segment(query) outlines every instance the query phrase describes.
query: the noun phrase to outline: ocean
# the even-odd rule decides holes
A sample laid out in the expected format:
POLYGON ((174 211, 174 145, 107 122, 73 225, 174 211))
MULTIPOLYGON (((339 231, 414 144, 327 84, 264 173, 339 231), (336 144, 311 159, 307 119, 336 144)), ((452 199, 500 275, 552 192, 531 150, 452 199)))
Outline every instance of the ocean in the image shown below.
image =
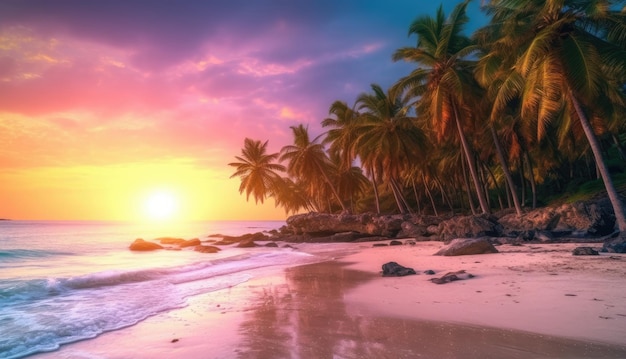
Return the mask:
POLYGON ((113 222, 71 221, 0 221, 0 358, 21 358, 37 353, 57 350, 61 345, 95 337, 103 333, 133 325, 155 314, 187 306, 186 301, 189 297, 234 286, 250 279, 258 268, 304 264, 316 261, 316 255, 287 248, 258 247, 246 249, 229 246, 217 254, 199 253, 188 247, 180 251, 164 250, 148 252, 132 252, 127 247, 137 238, 150 240, 160 237, 198 238, 204 242, 209 234, 238 235, 277 229, 283 225, 283 221, 241 221, 195 222, 175 226, 113 222))

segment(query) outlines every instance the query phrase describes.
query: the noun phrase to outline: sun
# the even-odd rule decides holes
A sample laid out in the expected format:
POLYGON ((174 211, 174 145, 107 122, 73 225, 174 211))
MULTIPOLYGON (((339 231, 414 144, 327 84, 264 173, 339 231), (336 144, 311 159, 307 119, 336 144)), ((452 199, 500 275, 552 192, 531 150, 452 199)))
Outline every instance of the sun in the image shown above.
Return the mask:
POLYGON ((167 191, 157 191, 148 195, 144 203, 144 213, 147 218, 153 220, 170 220, 175 218, 178 213, 179 207, 179 202, 176 195, 167 191))

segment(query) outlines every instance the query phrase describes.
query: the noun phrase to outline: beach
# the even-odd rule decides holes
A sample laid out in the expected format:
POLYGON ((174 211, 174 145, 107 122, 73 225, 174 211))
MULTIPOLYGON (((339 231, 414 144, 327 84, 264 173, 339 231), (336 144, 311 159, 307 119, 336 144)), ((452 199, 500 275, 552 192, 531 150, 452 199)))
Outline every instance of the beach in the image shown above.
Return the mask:
MULTIPOLYGON (((187 307, 158 314, 127 328, 105 333, 95 338, 63 346, 57 351, 31 356, 39 358, 396 358, 626 358, 626 256, 602 253, 598 256, 573 256, 570 251, 581 244, 533 244, 497 246, 499 253, 450 257, 432 256, 444 244, 440 242, 419 242, 414 245, 372 247, 372 243, 323 244, 328 260, 313 264, 267 267, 249 271, 252 279, 231 287, 188 298, 187 307), (381 265, 390 261, 412 268, 419 274, 402 277, 381 277, 381 265), (429 280, 460 269, 474 277, 438 285, 429 280), (423 274, 427 270, 435 271, 434 275, 423 274)), ((297 245, 293 247, 315 248, 316 244, 297 245)))

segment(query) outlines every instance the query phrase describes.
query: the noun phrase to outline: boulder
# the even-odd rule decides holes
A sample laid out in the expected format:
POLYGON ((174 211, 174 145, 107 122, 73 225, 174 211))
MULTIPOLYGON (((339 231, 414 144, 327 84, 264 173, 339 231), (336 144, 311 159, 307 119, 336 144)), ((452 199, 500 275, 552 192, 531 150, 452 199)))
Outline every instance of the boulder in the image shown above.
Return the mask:
POLYGON ((201 245, 201 243, 199 239, 197 238, 193 238, 195 239, 186 240, 179 244, 180 247, 182 248, 201 245))
POLYGON ((265 247, 272 247, 277 248, 278 246, 278 244, 274 242, 270 242, 266 244, 265 243, 265 247))
POLYGON ((174 245, 180 245, 185 242, 186 242, 186 240, 182 238, 168 237, 161 237, 155 239, 161 243, 159 244, 174 245))
POLYGON ((401 276, 412 275, 417 274, 414 269, 402 266, 395 262, 389 262, 382 265, 382 277, 397 276, 401 276))
POLYGON ((600 253, 591 247, 578 247, 573 250, 573 255, 600 255, 598 254, 600 253))
POLYGON ((438 233, 440 238, 446 242, 452 239, 462 237, 469 237, 473 238, 485 236, 490 236, 497 237, 501 235, 502 231, 502 226, 498 223, 497 218, 487 215, 481 215, 477 216, 457 216, 441 222, 438 227, 438 233))
POLYGON ((470 255, 479 254, 498 253, 498 251, 487 238, 457 238, 450 242, 450 244, 439 250, 435 255, 449 256, 470 255))
POLYGON ((239 236, 223 236, 221 240, 215 243, 217 245, 228 245, 236 243, 255 241, 260 241, 269 240, 269 236, 266 235, 261 232, 257 232, 255 233, 246 234, 239 236))
POLYGON ((556 232, 583 232, 587 235, 592 236, 601 236, 609 234, 613 231, 615 224, 615 218, 608 198, 604 198, 599 200, 585 202, 581 201, 563 204, 557 207, 548 207, 535 209, 526 213, 521 216, 511 213, 500 217, 499 221, 502 225, 505 233, 534 230, 556 232))
POLYGON ((396 240, 393 240, 389 242, 389 245, 392 246, 402 245, 404 244, 400 241, 396 240))
POLYGON ((403 222, 411 216, 407 215, 397 215, 377 216, 370 213, 358 214, 344 214, 336 215, 332 214, 311 212, 312 213, 301 214, 290 216, 286 221, 286 227, 280 232, 287 232, 298 235, 309 234, 316 236, 328 236, 338 233, 353 232, 375 236, 380 236, 393 237, 401 231, 403 222))
POLYGON ((601 251, 603 252, 616 253, 626 253, 626 235, 621 234, 623 235, 619 235, 615 238, 611 239, 605 241, 601 251))
POLYGON ((148 242, 140 238, 137 238, 129 247, 129 249, 133 251, 150 251, 159 249, 163 249, 164 247, 156 243, 150 242, 148 242))
POLYGON ((203 253, 216 253, 220 251, 221 249, 217 247, 214 246, 198 245, 194 247, 194 251, 197 251, 203 253))
POLYGON ((239 242, 236 247, 241 248, 249 248, 256 247, 257 245, 254 241, 253 239, 246 239, 239 242))

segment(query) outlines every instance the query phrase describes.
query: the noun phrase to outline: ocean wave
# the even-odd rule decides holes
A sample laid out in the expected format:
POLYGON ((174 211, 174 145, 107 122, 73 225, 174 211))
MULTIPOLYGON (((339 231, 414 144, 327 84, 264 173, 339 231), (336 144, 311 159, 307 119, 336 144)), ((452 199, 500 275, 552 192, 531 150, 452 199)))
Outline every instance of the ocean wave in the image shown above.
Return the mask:
POLYGON ((27 259, 34 259, 47 257, 58 256, 66 256, 73 255, 73 253, 56 251, 42 250, 18 249, 5 249, 0 251, 0 260, 5 261, 17 261, 27 259))
POLYGON ((188 297, 223 289, 240 284, 250 279, 254 269, 278 265, 287 265, 309 262, 314 256, 294 251, 267 251, 263 250, 209 261, 204 261, 176 267, 121 271, 107 271, 67 278, 51 278, 31 280, 13 280, 0 283, 0 358, 18 358, 35 353, 56 350, 60 345, 94 337, 102 333, 133 325, 155 314, 185 306, 188 297))

